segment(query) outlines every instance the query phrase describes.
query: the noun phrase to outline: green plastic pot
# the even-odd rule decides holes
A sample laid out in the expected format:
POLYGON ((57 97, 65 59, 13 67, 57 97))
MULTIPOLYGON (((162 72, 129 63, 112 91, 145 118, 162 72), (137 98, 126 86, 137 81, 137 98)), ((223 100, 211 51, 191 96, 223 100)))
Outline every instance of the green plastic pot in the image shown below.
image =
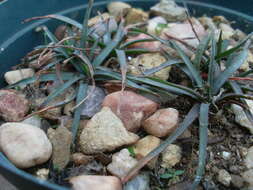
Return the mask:
MULTIPOLYGON (((0 86, 3 87, 5 85, 3 75, 12 66, 20 63, 21 58, 34 47, 42 43, 44 37, 39 33, 34 32, 35 27, 45 24, 51 29, 53 30, 60 22, 49 20, 40 20, 40 21, 22 24, 22 20, 35 16, 40 16, 50 14, 61 14, 66 15, 79 21, 81 21, 86 7, 87 0, 81 1, 83 0, 43 0, 39 1, 31 0, 26 0, 24 1, 18 0, 0 1, 0 65, 0 86)), ((253 31, 253 18, 245 13, 250 14, 251 10, 251 0, 245 0, 241 2, 237 0, 202 0, 201 2, 195 1, 186 1, 192 16, 200 16, 204 14, 209 16, 220 15, 224 15, 230 20, 235 21, 233 27, 241 29, 246 33, 253 31), (225 8, 223 7, 229 7, 232 9, 225 8), (246 12, 242 13, 238 11, 246 12)), ((5 177, 20 190, 66 190, 68 189, 36 178, 12 165, 4 155, 0 152, 0 173, 5 177)), ((153 0, 124 0, 136 7, 147 9, 158 1, 153 0)), ((99 0, 95 0, 93 11, 94 16, 98 11, 102 12, 106 11, 106 4, 110 1, 99 0)))

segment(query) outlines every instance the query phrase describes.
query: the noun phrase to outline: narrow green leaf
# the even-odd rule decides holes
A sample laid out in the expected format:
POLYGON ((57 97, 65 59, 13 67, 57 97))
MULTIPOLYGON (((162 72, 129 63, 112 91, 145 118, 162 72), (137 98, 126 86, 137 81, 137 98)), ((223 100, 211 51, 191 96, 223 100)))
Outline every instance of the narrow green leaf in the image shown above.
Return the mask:
POLYGON ((128 181, 130 179, 143 167, 152 159, 158 155, 162 152, 172 143, 188 128, 199 115, 200 108, 199 104, 195 104, 191 109, 184 119, 182 123, 180 123, 178 128, 164 141, 157 147, 147 155, 145 157, 138 161, 137 165, 129 171, 127 175, 122 179, 121 179, 123 184, 124 183, 128 181))
POLYGON ((244 63, 247 58, 248 54, 248 49, 246 48, 245 47, 242 51, 237 54, 237 56, 233 56, 233 59, 230 59, 229 67, 227 68, 218 76, 214 82, 213 91, 214 94, 218 93, 218 92, 220 89, 228 79, 228 78, 232 76, 235 71, 239 69, 240 66, 244 63))
POLYGON ((200 43, 197 48, 195 55, 195 57, 193 61, 194 65, 197 70, 201 69, 200 68, 201 61, 204 54, 208 47, 210 41, 213 35, 213 33, 209 33, 208 35, 203 38, 200 42, 200 43))
POLYGON ((210 61, 208 67, 209 65, 208 73, 208 77, 209 93, 209 98, 212 98, 213 94, 214 82, 215 63, 216 64, 215 60, 216 50, 217 52, 216 47, 216 43, 214 38, 212 38, 211 41, 211 52, 210 61))
MULTIPOLYGON (((49 74, 43 74, 38 77, 36 76, 24 79, 14 84, 10 85, 9 85, 6 87, 7 89, 14 88, 18 86, 20 86, 30 84, 36 82, 40 82, 53 81, 57 80, 58 77, 57 76, 55 73, 51 73, 49 74)), ((75 73, 61 72, 61 76, 62 80, 69 80, 74 77, 81 74, 75 73)))
POLYGON ((92 64, 94 65, 94 67, 100 66, 103 62, 116 47, 123 38, 124 34, 124 30, 123 23, 122 21, 119 25, 117 32, 113 40, 109 43, 108 44, 102 51, 94 60, 92 64))
POLYGON ((89 0, 88 6, 86 10, 85 15, 83 22, 82 31, 80 43, 80 47, 84 47, 85 48, 87 43, 88 33, 88 21, 90 17, 93 4, 94 0, 89 0))
POLYGON ((127 47, 136 43, 144 42, 148 42, 157 41, 154 39, 146 38, 144 39, 139 39, 130 41, 123 43, 120 47, 120 49, 127 48, 127 47))
MULTIPOLYGON (((74 116, 71 128, 72 134, 72 139, 74 145, 75 141, 75 140, 79 126, 80 122, 81 115, 83 107, 83 104, 81 105, 75 109, 74 114, 74 116)), ((82 81, 80 81, 79 86, 79 87, 76 100, 76 105, 78 105, 87 95, 88 84, 87 84, 82 81)))
POLYGON ((189 58, 183 51, 175 42, 171 41, 172 47, 174 47, 177 52, 183 60, 186 65, 191 73, 198 87, 202 87, 203 85, 202 78, 201 80, 200 74, 198 70, 196 70, 195 66, 192 64, 189 58))
POLYGON ((161 175, 160 174, 160 178, 165 179, 173 178, 175 176, 173 174, 169 173, 165 173, 161 175))
POLYGON ((200 182, 204 174, 205 170, 207 153, 206 147, 207 149, 208 133, 208 126, 209 104, 204 104, 203 102, 200 106, 199 117, 199 159, 198 166, 195 178, 191 189, 196 189, 200 182))
POLYGON ((240 42, 234 47, 227 50, 221 53, 216 56, 216 60, 218 60, 228 56, 233 53, 237 51, 251 38, 253 34, 253 32, 251 33, 244 39, 240 42))
POLYGON ((164 63, 156 67, 150 68, 152 69, 147 69, 144 71, 143 72, 144 75, 146 76, 151 75, 157 72, 158 72, 163 69, 175 64, 179 64, 183 62, 180 60, 169 60, 164 63))
POLYGON ((125 87, 126 78, 127 72, 127 61, 125 52, 122 50, 116 49, 116 53, 118 58, 118 60, 120 64, 121 73, 122 79, 122 89, 126 88, 125 87))
POLYGON ((174 176, 175 174, 176 176, 184 174, 184 170, 177 170, 174 172, 174 176))
POLYGON ((49 94, 45 100, 40 106, 40 107, 44 107, 45 106, 55 98, 60 95, 64 93, 70 86, 82 78, 84 77, 82 76, 78 75, 80 76, 76 76, 72 78, 62 85, 54 90, 51 94, 49 94))

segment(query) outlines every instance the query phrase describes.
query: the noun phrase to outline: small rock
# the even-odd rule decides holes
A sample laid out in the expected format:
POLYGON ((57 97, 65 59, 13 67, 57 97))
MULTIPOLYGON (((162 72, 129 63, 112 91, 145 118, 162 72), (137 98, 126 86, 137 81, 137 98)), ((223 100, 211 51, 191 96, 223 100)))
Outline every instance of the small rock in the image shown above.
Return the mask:
POLYGON ((226 160, 229 160, 231 157, 231 153, 226 151, 223 151, 222 154, 222 158, 226 160))
POLYGON ((245 37, 246 39, 246 34, 239 29, 235 29, 234 32, 233 37, 236 41, 240 41, 244 39, 245 37))
MULTIPOLYGON (((179 39, 191 46, 197 48, 197 47, 199 44, 199 42, 194 32, 193 32, 191 24, 188 22, 184 22, 186 23, 170 23, 168 26, 168 28, 166 28, 162 31, 161 38, 165 39, 166 40, 170 38, 171 37, 179 39)), ((192 23, 195 30, 200 40, 201 40, 206 36, 206 32, 204 28, 198 20, 192 19, 192 23)), ((191 51, 186 47, 180 43, 178 42, 176 42, 182 49, 187 55, 191 56, 193 55, 191 51)))
POLYGON ((182 139, 190 138, 192 135, 190 130, 188 129, 186 129, 183 133, 183 134, 178 137, 179 140, 182 139))
POLYGON ((155 17, 151 19, 148 21, 147 32, 154 35, 158 35, 160 34, 162 29, 167 26, 167 22, 163 17, 159 16, 158 16, 156 17, 155 17), (160 27, 161 24, 164 27, 160 27))
POLYGON ((19 168, 28 168, 40 164, 45 163, 51 157, 52 151, 52 146, 45 133, 39 128, 35 126, 30 125, 21 123, 9 122, 1 125, 0 130, 0 148, 2 151, 15 166, 19 168))
POLYGON ((215 23, 220 24, 220 23, 229 24, 229 22, 225 17, 220 15, 215 15, 217 16, 213 16, 213 18, 212 18, 215 23))
POLYGON ((22 120, 28 111, 29 109, 29 103, 27 99, 21 94, 14 90, 0 90, 0 116, 6 121, 18 121, 22 120))
POLYGON ((148 173, 140 173, 140 174, 133 178, 133 179, 126 183, 123 189, 124 190, 150 190, 149 184, 150 182, 150 178, 148 173))
POLYGON ((149 16, 147 15, 149 14, 145 12, 140 9, 133 8, 129 8, 131 9, 128 9, 126 17, 125 16, 126 25, 134 24, 143 22, 147 21, 149 16))
MULTIPOLYGON (((128 46, 128 48, 141 48, 146 49, 150 51, 155 52, 159 51, 161 46, 161 42, 157 41, 152 41, 148 42, 141 42, 135 43, 131 45, 128 46)), ((136 40, 147 39, 151 39, 153 38, 146 34, 144 34, 143 33, 133 37, 129 37, 126 41, 127 42, 135 41, 136 40)))
POLYGON ((158 110, 151 116, 142 123, 143 126, 145 131, 148 133, 157 137, 164 137, 170 135, 177 127, 179 120, 179 113, 176 109, 172 108, 168 108, 164 109, 160 109, 158 110))
POLYGON ((178 163, 180 162, 182 156, 182 152, 181 148, 177 145, 172 144, 170 145, 166 148, 162 154, 162 161, 161 166, 164 168, 170 168, 174 166, 178 163))
POLYGON ((248 51, 248 56, 244 63, 240 66, 240 70, 245 71, 245 72, 249 70, 250 70, 250 65, 252 65, 253 61, 253 55, 249 49, 248 51))
POLYGON ((28 124, 35 126, 39 128, 43 127, 42 126, 42 120, 39 116, 35 115, 36 116, 32 116, 22 121, 21 123, 28 124))
POLYGON ((249 169, 251 170, 248 170, 243 173, 242 172, 242 176, 245 182, 246 182, 250 185, 248 186, 253 189, 253 179, 252 181, 253 177, 253 169, 249 169))
POLYGON ((129 153, 128 149, 122 149, 120 152, 113 154, 112 158, 112 162, 107 166, 107 170, 112 174, 120 178, 121 178, 125 177, 130 170, 136 165, 138 161, 134 158, 130 156, 130 151, 129 153))
POLYGON ((232 178, 231 182, 235 188, 236 187, 239 188, 239 189, 243 187, 244 185, 244 180, 241 176, 237 175, 233 175, 232 173, 231 178, 232 178))
POLYGON ((253 169, 253 146, 251 146, 248 150, 248 152, 244 161, 247 168, 249 169, 253 169))
POLYGON ((107 13, 103 13, 101 14, 90 19, 89 18, 88 25, 90 27, 91 27, 103 21, 104 20, 106 20, 110 18, 110 15, 107 13))
MULTIPOLYGON (((153 150, 160 145, 161 141, 160 139, 154 136, 149 135, 139 140, 134 146, 134 153, 136 154, 136 158, 138 159, 142 159, 144 157, 153 150)), ((150 168, 154 168, 156 164, 158 157, 157 157, 153 159, 148 163, 148 165, 150 168)))
POLYGON ((77 176, 70 179, 70 182, 72 185, 73 190, 87 190, 85 189, 94 190, 122 190, 122 186, 120 181, 117 177, 111 176, 106 176, 88 175, 84 175, 80 176, 77 176))
POLYGON ((88 86, 87 95, 90 93, 91 93, 89 97, 86 100, 82 106, 82 112, 81 114, 82 116, 91 117, 101 110, 101 105, 106 95, 104 90, 102 89, 103 88, 95 87, 94 91, 92 86, 88 86))
MULTIPOLYGON (((232 110, 235 115, 235 121, 242 126, 248 129, 251 133, 252 135, 253 133, 253 125, 251 123, 248 119, 246 115, 241 107, 235 104, 232 104, 232 110)), ((253 101, 251 100, 246 100, 245 98, 245 100, 248 105, 250 109, 250 111, 253 115, 253 101)))
POLYGON ((108 151, 111 151, 115 149, 124 145, 134 144, 139 138, 138 136, 133 133, 128 132, 119 118, 113 113, 109 107, 103 107, 101 111, 94 115, 83 130, 80 137, 80 144, 82 152, 86 154, 91 154, 108 151))
POLYGON ((157 110, 158 104, 142 96, 130 91, 117 91, 119 92, 112 93, 106 96, 102 104, 104 106, 110 107, 113 112, 121 119, 124 124, 124 125, 128 131, 135 132, 140 128, 142 120, 146 118, 157 110))
MULTIPOLYGON (((151 68, 157 67, 166 62, 166 58, 159 53, 146 53, 138 56, 130 61, 129 70, 131 74, 137 75, 141 75, 143 73, 140 71, 142 70, 153 69, 151 68), (141 70, 139 69, 141 68, 141 70)), ((153 74, 152 76, 159 78, 163 80, 167 80, 169 78, 169 74, 171 67, 167 67, 153 74)))
POLYGON ((116 1, 117 2, 112 2, 108 4, 107 8, 109 13, 116 18, 122 15, 120 14, 123 14, 124 10, 131 8, 131 5, 128 4, 124 2, 116 1))
POLYGON ((49 169, 43 168, 36 171, 36 177, 40 178, 38 179, 47 180, 48 179, 49 171, 49 169))
POLYGON ((234 34, 234 30, 230 25, 222 23, 221 24, 220 22, 219 27, 222 31, 222 39, 225 40, 230 40, 234 34))
POLYGON ((27 69, 22 69, 11 71, 6 72, 4 76, 5 79, 8 84, 13 84, 18 82, 22 80, 33 76, 34 74, 34 70, 29 68, 27 69))
POLYGON ((199 18, 200 23, 206 28, 204 29, 209 29, 211 31, 216 31, 217 29, 217 27, 213 21, 210 17, 203 16, 199 18))
POLYGON ((184 8, 177 5, 174 0, 161 0, 159 3, 152 7, 151 8, 151 12, 155 14, 156 15, 164 17, 167 21, 182 21, 186 19, 187 18, 186 11, 184 8))
POLYGON ((53 162, 54 167, 58 169, 59 170, 63 170, 66 166, 68 163, 70 159, 70 151, 72 140, 72 135, 67 128, 59 126, 56 130, 55 130, 51 128, 48 131, 48 133, 50 133, 48 136, 52 144, 53 148, 52 160, 53 162))
POLYGON ((224 185, 228 187, 229 186, 232 179, 231 175, 226 171, 226 170, 223 169, 219 170, 218 177, 218 179, 217 180, 224 185))
POLYGON ((73 155, 72 153, 71 160, 73 161, 75 165, 85 165, 94 159, 94 157, 92 156, 85 155, 81 153, 74 153, 73 155))

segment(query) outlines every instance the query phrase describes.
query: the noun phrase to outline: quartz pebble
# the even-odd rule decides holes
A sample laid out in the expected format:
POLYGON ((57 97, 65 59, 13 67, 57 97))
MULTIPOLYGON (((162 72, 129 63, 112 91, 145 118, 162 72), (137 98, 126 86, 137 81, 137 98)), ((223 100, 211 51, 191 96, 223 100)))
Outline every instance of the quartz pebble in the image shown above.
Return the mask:
POLYGON ((219 170, 218 174, 218 178, 217 180, 224 185, 228 187, 230 185, 232 178, 231 176, 226 170, 222 169, 220 170, 219 170))
POLYGON ((12 122, 7 122, 9 123, 2 124, 0 128, 0 148, 7 157, 16 167, 21 168, 27 168, 41 164, 46 162, 51 157, 52 151, 52 146, 46 135, 43 130, 35 126, 27 124, 12 122))
POLYGON ((120 178, 121 178, 125 177, 128 172, 136 165, 138 161, 134 158, 130 156, 130 151, 129 153, 128 149, 122 149, 120 152, 116 153, 112 156, 112 162, 107 166, 107 170, 112 174, 120 178))

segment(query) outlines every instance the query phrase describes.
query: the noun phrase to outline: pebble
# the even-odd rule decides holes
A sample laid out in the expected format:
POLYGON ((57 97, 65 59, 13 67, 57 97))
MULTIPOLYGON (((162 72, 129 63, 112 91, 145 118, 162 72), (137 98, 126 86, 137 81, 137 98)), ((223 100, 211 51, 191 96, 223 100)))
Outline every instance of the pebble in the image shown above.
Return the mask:
POLYGON ((36 177, 40 178, 38 179, 47 180, 48 179, 49 171, 49 169, 43 168, 37 170, 35 176, 36 174, 36 177))
POLYGON ((139 174, 131 180, 125 184, 124 188, 122 189, 125 190, 150 190, 150 185, 149 187, 150 179, 149 174, 147 173, 141 173, 139 174))
POLYGON ((21 123, 28 124, 35 126, 37 126, 39 128, 43 127, 42 126, 42 120, 39 116, 35 115, 33 116, 32 116, 22 121, 21 123))
POLYGON ((141 23, 147 21, 149 16, 148 13, 145 12, 140 9, 132 8, 128 9, 125 19, 126 23, 126 25, 134 24, 139 23, 141 23))
POLYGON ((128 4, 123 2, 117 1, 109 3, 107 7, 109 14, 115 17, 116 18, 122 15, 125 10, 131 8, 131 5, 128 4))
POLYGON ((231 153, 229 152, 223 151, 222 154, 222 158, 225 160, 229 160, 231 157, 231 153))
POLYGON ((219 29, 223 30, 222 31, 222 39, 225 40, 230 40, 234 34, 234 30, 229 24, 221 23, 219 25, 219 29))
MULTIPOLYGON (((136 75, 142 75, 142 71, 143 71, 157 67, 166 62, 166 58, 162 55, 159 53, 144 53, 134 58, 130 61, 129 70, 130 73, 136 75)), ((167 67, 149 76, 153 76, 163 80, 167 80, 169 77, 169 73, 171 69, 171 67, 167 67)))
POLYGON ((122 190, 122 185, 119 179, 120 178, 118 178, 114 176, 106 176, 88 175, 80 175, 82 176, 77 176, 72 178, 69 180, 72 185, 72 189, 75 190, 87 190, 85 189, 94 190, 122 190))
POLYGON ((130 151, 129 153, 128 149, 122 149, 120 152, 113 154, 112 158, 112 162, 107 166, 107 170, 113 175, 118 177, 121 178, 125 177, 130 170, 136 165, 138 161, 134 158, 130 156, 130 151))
POLYGON ((232 177, 231 182, 234 187, 240 188, 239 189, 243 187, 244 185, 244 180, 241 176, 237 175, 233 175, 232 173, 231 177, 231 179, 232 177))
POLYGON ((52 151, 52 146, 46 135, 43 130, 35 126, 27 124, 12 122, 7 122, 9 123, 2 124, 0 128, 0 147, 2 151, 7 157, 16 167, 21 168, 28 168, 37 165, 45 163, 51 157, 52 151))
POLYGON ((33 69, 28 68, 26 69, 21 69, 17 70, 9 71, 4 74, 4 77, 7 83, 10 84, 14 84, 22 80, 33 76, 35 72, 34 71, 33 69))
MULTIPOLYGON (((246 115, 241 107, 235 104, 232 104, 231 109, 232 107, 232 110, 235 115, 235 121, 243 127, 247 128, 249 130, 252 135, 253 133, 253 126, 249 120, 248 119, 246 115)), ((253 115, 253 101, 251 100, 246 100, 245 98, 245 100, 247 103, 250 109, 250 111, 253 115)))
POLYGON ((247 168, 249 169, 253 169, 253 146, 251 146, 248 150, 248 152, 244 161, 247 168))
POLYGON ((158 16, 156 17, 155 17, 151 19, 148 20, 147 32, 154 35, 159 35, 162 29, 162 28, 158 26, 161 25, 166 26, 167 22, 163 17, 159 16, 158 16))
POLYGON ((249 188, 252 188, 253 190, 253 179, 252 181, 253 177, 253 169, 250 169, 248 170, 243 173, 242 172, 242 176, 245 182, 247 182, 249 184, 249 188))
POLYGON ((174 0, 161 0, 159 3, 152 7, 151 8, 151 12, 156 15, 164 17, 167 21, 182 21, 186 19, 187 17, 186 12, 184 8, 177 5, 174 0))
POLYGON ((72 140, 72 134, 67 128, 60 126, 55 130, 51 128, 49 128, 48 132, 48 136, 52 144, 53 148, 52 160, 54 168, 60 171, 64 169, 68 163, 70 159, 70 151, 72 140))
POLYGON ((84 154, 92 154, 102 152, 111 151, 124 145, 129 145, 134 143, 140 138, 133 133, 127 131, 122 122, 111 110, 109 107, 103 107, 101 111, 94 115, 84 128, 82 132, 79 140, 81 149, 84 154))
POLYGON ((91 117, 101 110, 101 105, 106 95, 104 90, 101 88, 97 87, 93 88, 92 86, 88 86, 87 95, 90 94, 90 95, 85 101, 82 106, 82 111, 81 115, 87 117, 91 117))
POLYGON ((179 163, 182 157, 182 151, 180 146, 173 144, 171 144, 163 151, 162 156, 162 161, 161 166, 164 168, 170 168, 174 166, 178 163, 179 163))
POLYGON ((29 109, 29 103, 27 99, 23 95, 18 92, 14 90, 0 90, 0 116, 6 121, 13 121, 11 122, 17 121, 21 121, 27 113, 29 109))
POLYGON ((158 110, 151 116, 142 123, 144 130, 149 134, 153 135, 157 137, 163 137, 168 136, 177 128, 179 120, 179 113, 176 109, 172 108, 168 108, 164 109, 160 109, 158 110))
POLYGON ((103 106, 110 107, 111 109, 122 121, 127 130, 131 132, 137 132, 141 126, 141 124, 142 120, 146 118, 156 111, 158 106, 158 104, 147 98, 143 96, 137 94, 131 91, 119 91, 110 94, 106 96, 102 104, 103 106))
MULTIPOLYGON (((147 155, 149 153, 160 145, 161 141, 160 139, 154 136, 149 135, 139 140, 134 146, 134 152, 136 156, 137 159, 141 159, 147 155)), ((154 157, 148 164, 149 168, 153 169, 156 165, 156 163, 158 159, 158 157, 154 157)))
POLYGON ((225 186, 228 186, 226 187, 230 186, 230 185, 232 178, 231 176, 226 170, 223 169, 219 170, 219 171, 217 180, 222 184, 225 186))

